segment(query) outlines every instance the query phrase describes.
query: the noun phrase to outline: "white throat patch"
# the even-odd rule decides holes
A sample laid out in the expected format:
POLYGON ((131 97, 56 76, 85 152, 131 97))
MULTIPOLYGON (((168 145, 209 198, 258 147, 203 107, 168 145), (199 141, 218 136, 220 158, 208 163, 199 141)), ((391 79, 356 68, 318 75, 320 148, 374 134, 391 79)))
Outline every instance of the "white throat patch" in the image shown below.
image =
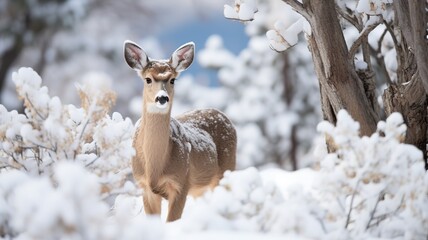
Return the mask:
POLYGON ((161 109, 158 105, 160 103, 148 103, 146 107, 147 112, 149 113, 166 114, 168 113, 170 104, 168 103, 164 104, 161 109))

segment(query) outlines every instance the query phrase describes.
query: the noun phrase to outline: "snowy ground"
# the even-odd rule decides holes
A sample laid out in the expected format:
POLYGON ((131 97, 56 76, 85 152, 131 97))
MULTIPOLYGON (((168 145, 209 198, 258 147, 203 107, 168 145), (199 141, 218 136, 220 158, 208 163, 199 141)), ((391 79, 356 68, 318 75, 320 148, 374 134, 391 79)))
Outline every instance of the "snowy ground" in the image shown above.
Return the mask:
MULTIPOLYGON (((163 226, 166 219, 168 201, 164 200, 162 204, 163 213, 160 219, 154 216, 154 221, 159 222, 158 226, 162 226, 163 235, 164 239, 188 240, 199 239, 237 239, 258 240, 267 239, 271 240, 282 239, 311 239, 292 233, 288 234, 280 233, 274 233, 258 232, 253 229, 242 230, 232 229, 227 230, 227 227, 222 226, 221 222, 217 227, 214 218, 211 226, 206 225, 207 229, 203 227, 199 226, 197 231, 193 231, 191 226, 195 213, 194 208, 198 208, 198 200, 192 197, 188 197, 182 220, 171 223, 167 223, 163 226), (214 226, 220 229, 209 229, 214 226)), ((254 168, 250 168, 239 172, 240 178, 235 180, 234 185, 238 184, 240 188, 244 189, 248 188, 247 181, 253 181, 257 182, 257 178, 260 177, 259 187, 269 186, 277 188, 280 192, 282 196, 289 198, 293 196, 287 196, 292 189, 299 189, 303 192, 310 192, 319 177, 319 173, 310 169, 300 169, 299 171, 291 172, 278 169, 267 169, 259 172, 254 168), (242 176, 246 180, 241 180, 242 176)), ((141 197, 119 196, 116 200, 116 205, 122 205, 133 206, 134 217, 140 215, 145 216, 141 197)), ((228 205, 227 198, 217 200, 220 200, 215 204, 221 204, 228 205)), ((251 197, 260 202, 264 200, 263 193, 256 197, 251 197)), ((210 211, 203 211, 196 214, 208 215, 210 211)), ((206 216, 207 220, 203 220, 209 222, 210 217, 206 216)), ((210 198, 210 193, 207 193, 207 198, 210 198)))

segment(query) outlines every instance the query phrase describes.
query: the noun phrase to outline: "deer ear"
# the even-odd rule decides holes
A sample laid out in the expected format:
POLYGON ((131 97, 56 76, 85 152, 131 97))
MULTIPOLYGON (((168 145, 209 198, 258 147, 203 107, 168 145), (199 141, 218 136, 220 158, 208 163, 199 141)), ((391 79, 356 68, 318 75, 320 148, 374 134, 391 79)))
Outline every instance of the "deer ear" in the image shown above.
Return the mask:
POLYGON ((174 52, 171 57, 171 64, 173 68, 175 68, 176 73, 177 72, 181 72, 185 70, 192 64, 194 58, 195 46, 195 45, 192 41, 181 46, 176 50, 174 52))
POLYGON ((127 39, 124 43, 124 54, 125 60, 129 66, 135 70, 141 70, 146 66, 149 61, 147 54, 143 51, 143 49, 133 42, 128 40, 127 39))

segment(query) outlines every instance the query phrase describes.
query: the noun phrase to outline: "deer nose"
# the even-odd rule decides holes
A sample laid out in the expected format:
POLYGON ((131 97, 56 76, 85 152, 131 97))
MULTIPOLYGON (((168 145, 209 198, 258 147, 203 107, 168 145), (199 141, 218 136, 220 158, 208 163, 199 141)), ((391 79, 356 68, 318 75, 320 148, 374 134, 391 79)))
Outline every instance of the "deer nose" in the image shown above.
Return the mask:
POLYGON ((155 100, 155 101, 161 103, 159 104, 163 105, 168 102, 169 102, 169 97, 167 96, 157 96, 155 100))
POLYGON ((170 101, 169 96, 167 92, 163 90, 161 90, 156 94, 155 98, 155 102, 157 107, 162 109, 167 107, 168 105, 167 103, 170 101))

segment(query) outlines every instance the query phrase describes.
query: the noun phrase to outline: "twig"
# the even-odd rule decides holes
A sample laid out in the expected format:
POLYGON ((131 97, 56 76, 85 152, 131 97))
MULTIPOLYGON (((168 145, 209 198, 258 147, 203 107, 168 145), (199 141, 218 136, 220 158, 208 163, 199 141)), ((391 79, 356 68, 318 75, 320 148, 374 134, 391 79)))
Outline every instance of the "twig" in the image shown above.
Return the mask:
POLYGON ((345 223, 345 228, 346 230, 350 222, 351 214, 353 207, 353 205, 356 193, 360 183, 360 180, 358 180, 353 193, 351 199, 350 206, 347 216, 346 225, 345 223))
POLYGON ((4 169, 8 170, 6 169, 10 168, 18 170, 21 170, 19 168, 9 164, 8 165, 4 165, 0 166, 0 170, 4 169))
POLYGON ((84 123, 81 133, 80 131, 80 135, 78 139, 79 139, 79 141, 81 140, 83 136, 87 126, 89 123, 90 122, 90 118, 88 117, 85 122, 85 125, 84 123))
POLYGON ((322 218, 317 216, 316 214, 312 214, 317 221, 318 219, 318 221, 320 224, 322 228, 324 233, 327 233, 327 230, 325 226, 324 222, 322 218))
POLYGON ((376 51, 373 47, 369 46, 369 49, 371 53, 375 58, 377 62, 377 63, 381 69, 382 72, 384 73, 386 82, 388 85, 392 85, 392 81, 386 68, 386 66, 383 57, 379 57, 380 53, 381 55, 380 51, 376 51))
POLYGON ((372 227, 379 224, 380 222, 384 220, 390 215, 392 215, 398 212, 398 211, 402 205, 404 201, 404 194, 401 199, 400 203, 394 211, 387 213, 382 214, 378 216, 374 216, 373 219, 377 219, 378 220, 374 223, 368 226, 368 228, 372 227))
POLYGON ((365 27, 360 33, 359 37, 355 40, 350 49, 348 58, 351 60, 353 60, 357 51, 358 47, 363 43, 371 31, 375 29, 381 22, 382 21, 378 21, 374 23, 365 27))
POLYGON ((12 158, 12 159, 18 166, 23 168, 24 170, 28 172, 28 169, 21 163, 17 160, 13 154, 14 153, 9 153, 5 151, 3 151, 5 154, 12 158))
POLYGON ((380 53, 381 51, 382 44, 383 40, 386 35, 386 33, 389 31, 385 28, 384 32, 383 32, 378 41, 378 48, 377 52, 380 53))
POLYGON ((387 31, 389 32, 391 37, 393 41, 395 46, 400 46, 400 45, 395 35, 393 30, 388 22, 384 20, 383 23, 386 27, 387 31))
POLYGON ((298 13, 300 14, 308 20, 310 19, 310 16, 308 12, 304 7, 303 4, 296 0, 282 0, 283 2, 287 4, 291 7, 298 13))
POLYGON ((75 159, 77 155, 77 151, 79 144, 82 139, 87 128, 90 122, 90 120, 94 113, 95 112, 94 109, 96 106, 96 101, 93 101, 90 105, 86 114, 83 127, 80 133, 78 138, 76 138, 73 144, 74 152, 74 154, 73 158, 75 159))
POLYGON ((336 197, 336 199, 338 203, 338 204, 343 212, 345 212, 345 210, 346 210, 344 206, 341 202, 339 197, 336 197))
POLYGON ((374 218, 374 215, 377 209, 377 207, 380 201, 384 196, 383 190, 379 195, 376 202, 374 207, 370 214, 370 218, 366 226, 366 230, 368 230, 368 227, 369 229, 371 223, 374 218))
POLYGON ((85 167, 89 167, 91 165, 101 157, 102 156, 98 156, 92 160, 86 164, 85 163, 85 167))
POLYGON ((22 146, 21 148, 25 150, 31 150, 35 148, 40 148, 55 152, 54 149, 47 147, 43 145, 37 144, 33 142, 30 142, 34 144, 34 146, 22 146))
POLYGON ((346 20, 354 26, 359 31, 363 30, 362 29, 362 26, 360 25, 358 20, 356 16, 352 16, 346 12, 344 12, 336 3, 336 10, 341 17, 346 20))
POLYGON ((34 109, 35 112, 42 120, 46 120, 47 117, 42 116, 37 110, 29 98, 28 93, 25 94, 26 99, 29 103, 31 105, 32 109, 34 109))

